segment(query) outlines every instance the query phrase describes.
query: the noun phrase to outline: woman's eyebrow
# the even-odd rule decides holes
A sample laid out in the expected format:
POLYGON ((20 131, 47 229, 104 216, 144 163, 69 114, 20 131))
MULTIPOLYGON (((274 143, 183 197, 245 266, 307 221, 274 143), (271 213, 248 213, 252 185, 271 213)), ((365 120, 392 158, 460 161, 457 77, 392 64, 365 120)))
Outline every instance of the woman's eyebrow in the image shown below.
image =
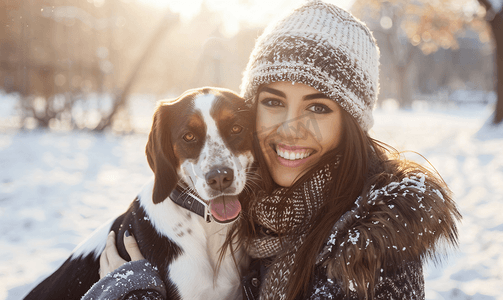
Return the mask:
POLYGON ((259 92, 259 93, 263 92, 267 92, 281 97, 286 98, 286 94, 281 91, 268 87, 263 87, 259 92))
POLYGON ((304 102, 305 100, 320 99, 330 99, 329 97, 322 93, 316 93, 314 94, 310 94, 303 97, 304 102))

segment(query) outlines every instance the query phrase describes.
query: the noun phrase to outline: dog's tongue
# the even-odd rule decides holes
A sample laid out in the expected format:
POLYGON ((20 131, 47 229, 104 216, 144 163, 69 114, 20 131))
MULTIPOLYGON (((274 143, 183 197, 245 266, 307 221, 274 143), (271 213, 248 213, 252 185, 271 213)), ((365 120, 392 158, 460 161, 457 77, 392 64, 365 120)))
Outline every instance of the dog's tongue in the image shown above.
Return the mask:
POLYGON ((238 217, 241 210, 241 205, 239 201, 237 196, 223 196, 210 200, 210 210, 214 218, 219 222, 228 222, 233 220, 238 217))

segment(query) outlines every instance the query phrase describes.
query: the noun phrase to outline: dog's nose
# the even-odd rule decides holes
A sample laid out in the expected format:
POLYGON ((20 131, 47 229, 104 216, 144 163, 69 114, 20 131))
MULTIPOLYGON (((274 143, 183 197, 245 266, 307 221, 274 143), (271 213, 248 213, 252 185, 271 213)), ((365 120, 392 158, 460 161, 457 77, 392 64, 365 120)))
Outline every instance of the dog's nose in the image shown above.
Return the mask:
POLYGON ((221 191, 228 187, 232 184, 234 176, 233 171, 233 170, 227 167, 221 167, 214 169, 207 173, 205 177, 206 177, 206 183, 213 189, 221 191))

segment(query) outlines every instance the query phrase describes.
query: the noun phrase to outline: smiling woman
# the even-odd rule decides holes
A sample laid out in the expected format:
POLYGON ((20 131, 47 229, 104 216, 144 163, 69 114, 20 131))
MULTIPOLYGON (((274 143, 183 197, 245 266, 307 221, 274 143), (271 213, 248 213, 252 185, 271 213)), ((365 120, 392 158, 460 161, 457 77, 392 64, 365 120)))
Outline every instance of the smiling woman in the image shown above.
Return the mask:
POLYGON ((310 0, 276 23, 272 23, 257 40, 243 77, 242 93, 256 114, 255 154, 259 165, 260 188, 250 201, 244 201, 243 210, 247 212, 235 234, 253 260, 248 274, 243 281, 246 298, 266 300, 289 299, 424 299, 422 264, 425 257, 434 256, 438 240, 456 244, 456 221, 459 215, 446 185, 436 173, 400 157, 397 151, 368 135, 374 123, 373 110, 379 92, 379 50, 368 27, 341 8, 319 0, 310 0))

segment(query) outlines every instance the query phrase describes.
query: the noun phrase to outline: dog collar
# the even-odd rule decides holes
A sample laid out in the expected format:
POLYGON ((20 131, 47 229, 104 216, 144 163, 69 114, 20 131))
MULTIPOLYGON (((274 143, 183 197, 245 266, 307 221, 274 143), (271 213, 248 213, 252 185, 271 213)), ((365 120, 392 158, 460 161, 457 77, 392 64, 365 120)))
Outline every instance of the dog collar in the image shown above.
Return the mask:
POLYGON ((183 188, 177 185, 170 195, 171 200, 175 203, 184 208, 204 218, 207 223, 211 222, 211 214, 209 210, 208 204, 203 201, 193 194, 187 191, 184 191, 183 188))

